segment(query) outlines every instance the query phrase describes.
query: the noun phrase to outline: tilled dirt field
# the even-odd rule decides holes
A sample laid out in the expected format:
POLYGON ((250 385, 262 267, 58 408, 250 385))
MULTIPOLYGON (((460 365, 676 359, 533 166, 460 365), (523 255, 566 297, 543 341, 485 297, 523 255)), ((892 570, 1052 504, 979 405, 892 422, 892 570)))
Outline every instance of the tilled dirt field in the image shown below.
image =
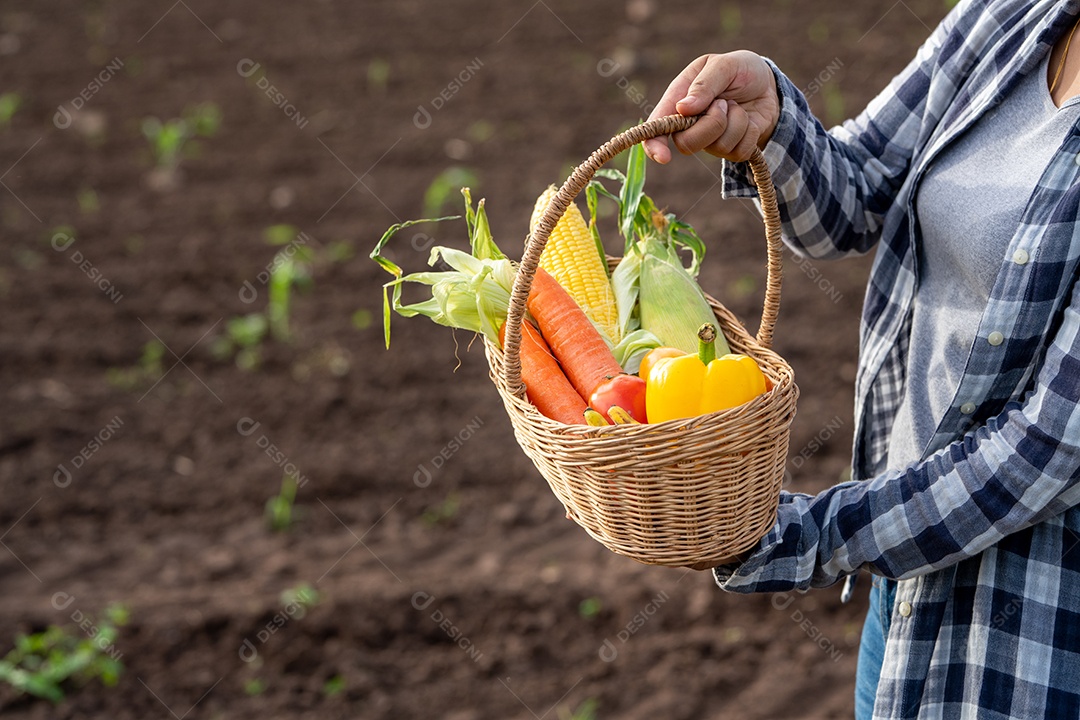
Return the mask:
MULTIPOLYGON (((117 687, 70 686, 58 705, 0 687, 0 713, 6 718, 571 718, 709 718, 848 718, 867 583, 846 607, 836 587, 803 595, 727 596, 705 574, 641 566, 606 551, 574 524, 517 446, 477 343, 425 321, 395 319, 392 348, 382 348, 380 284, 388 278, 365 257, 388 224, 422 215, 424 190, 448 167, 467 169, 504 250, 518 253, 534 198, 618 129, 645 116, 669 80, 697 54, 747 47, 771 56, 808 93, 819 115, 833 122, 857 111, 900 69, 946 10, 941 2, 535 2, 212 3, 204 0, 69 3, 10 0, 0 7, 0 93, 17 93, 20 107, 0 125, 0 304, 0 395, 5 412, 0 425, 0 652, 18 634, 57 624, 91 636, 108 603, 123 602, 131 616, 109 649, 126 667, 117 687), (267 228, 290 225, 313 251, 311 282, 291 301, 291 342, 267 339, 245 365, 222 348, 230 320, 268 307, 262 273, 280 249, 265 242, 267 228), (208 102, 220 109, 220 128, 187 144, 169 172, 144 135, 146 117, 167 121, 208 102), (263 510, 289 471, 302 477, 289 530, 268 530, 263 510), (306 584, 319 593, 305 610, 282 593, 306 584)), ((815 265, 789 256, 776 347, 793 365, 802 393, 792 439, 792 490, 814 492, 841 480, 848 460, 858 315, 870 259, 815 265)), ((696 226, 710 246, 701 283, 755 328, 765 273, 761 226, 750 204, 720 201, 716 160, 682 158, 650 171, 649 194, 696 226)), ((422 269, 431 243, 465 246, 458 228, 440 225, 438 238, 402 236, 392 255, 410 270, 422 269)))

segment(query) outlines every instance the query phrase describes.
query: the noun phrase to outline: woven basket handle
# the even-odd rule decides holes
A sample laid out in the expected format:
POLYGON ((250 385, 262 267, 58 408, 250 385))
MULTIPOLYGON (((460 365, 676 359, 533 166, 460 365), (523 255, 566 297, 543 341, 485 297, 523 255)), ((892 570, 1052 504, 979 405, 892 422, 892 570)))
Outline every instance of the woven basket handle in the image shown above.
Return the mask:
MULTIPOLYGON (((526 240, 524 255, 520 263, 511 294, 505 332, 503 374, 507 388, 518 397, 524 397, 525 389, 521 379, 520 347, 522 322, 526 309, 526 303, 541 254, 555 225, 580 192, 584 189, 599 168, 620 153, 647 139, 671 134, 689 128, 698 118, 670 115, 645 122, 613 137, 574 170, 549 203, 535 229, 526 240)), ((780 300, 782 272, 781 228, 774 187, 763 154, 755 147, 749 162, 757 188, 765 225, 768 257, 765 298, 757 340, 763 347, 770 348, 780 300)))

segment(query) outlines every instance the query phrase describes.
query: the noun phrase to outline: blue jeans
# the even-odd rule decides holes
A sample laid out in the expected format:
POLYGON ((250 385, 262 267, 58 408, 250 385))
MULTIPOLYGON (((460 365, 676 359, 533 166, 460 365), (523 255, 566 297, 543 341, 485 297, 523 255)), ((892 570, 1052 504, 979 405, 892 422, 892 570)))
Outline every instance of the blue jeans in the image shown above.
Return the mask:
POLYGON ((855 720, 871 720, 875 698, 882 667, 886 640, 891 622, 891 615, 896 593, 896 582, 874 576, 869 598, 870 605, 862 634, 858 653, 855 696, 855 720))

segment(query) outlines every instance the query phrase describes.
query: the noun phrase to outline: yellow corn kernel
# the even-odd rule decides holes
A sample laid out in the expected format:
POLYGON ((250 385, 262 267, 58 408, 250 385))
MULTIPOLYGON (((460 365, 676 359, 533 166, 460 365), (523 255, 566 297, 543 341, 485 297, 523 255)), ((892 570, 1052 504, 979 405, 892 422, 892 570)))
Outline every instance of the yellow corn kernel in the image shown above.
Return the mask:
MULTIPOLYGON (((590 319, 616 344, 621 339, 615 296, 606 270, 606 261, 576 204, 572 202, 564 215, 555 226, 538 263, 570 294, 590 319)), ((557 189, 552 184, 537 200, 530 223, 531 232, 535 227, 557 189)))

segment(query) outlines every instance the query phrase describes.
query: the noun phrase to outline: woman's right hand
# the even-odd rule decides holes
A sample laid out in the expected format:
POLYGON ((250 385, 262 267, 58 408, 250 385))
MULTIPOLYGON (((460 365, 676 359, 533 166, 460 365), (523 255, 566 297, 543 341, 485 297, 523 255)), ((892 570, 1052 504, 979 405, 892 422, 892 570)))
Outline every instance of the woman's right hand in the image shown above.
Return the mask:
MULTIPOLYGON (((760 55, 744 50, 729 53, 704 55, 695 60, 673 80, 651 114, 649 119, 678 113, 685 116, 704 114, 691 128, 671 135, 676 148, 686 156, 701 151, 736 162, 748 160, 755 147, 763 149, 775 129, 779 116, 779 101, 773 71, 760 55)), ((648 156, 658 163, 667 163, 672 157, 665 137, 646 140, 644 146, 648 156)))

